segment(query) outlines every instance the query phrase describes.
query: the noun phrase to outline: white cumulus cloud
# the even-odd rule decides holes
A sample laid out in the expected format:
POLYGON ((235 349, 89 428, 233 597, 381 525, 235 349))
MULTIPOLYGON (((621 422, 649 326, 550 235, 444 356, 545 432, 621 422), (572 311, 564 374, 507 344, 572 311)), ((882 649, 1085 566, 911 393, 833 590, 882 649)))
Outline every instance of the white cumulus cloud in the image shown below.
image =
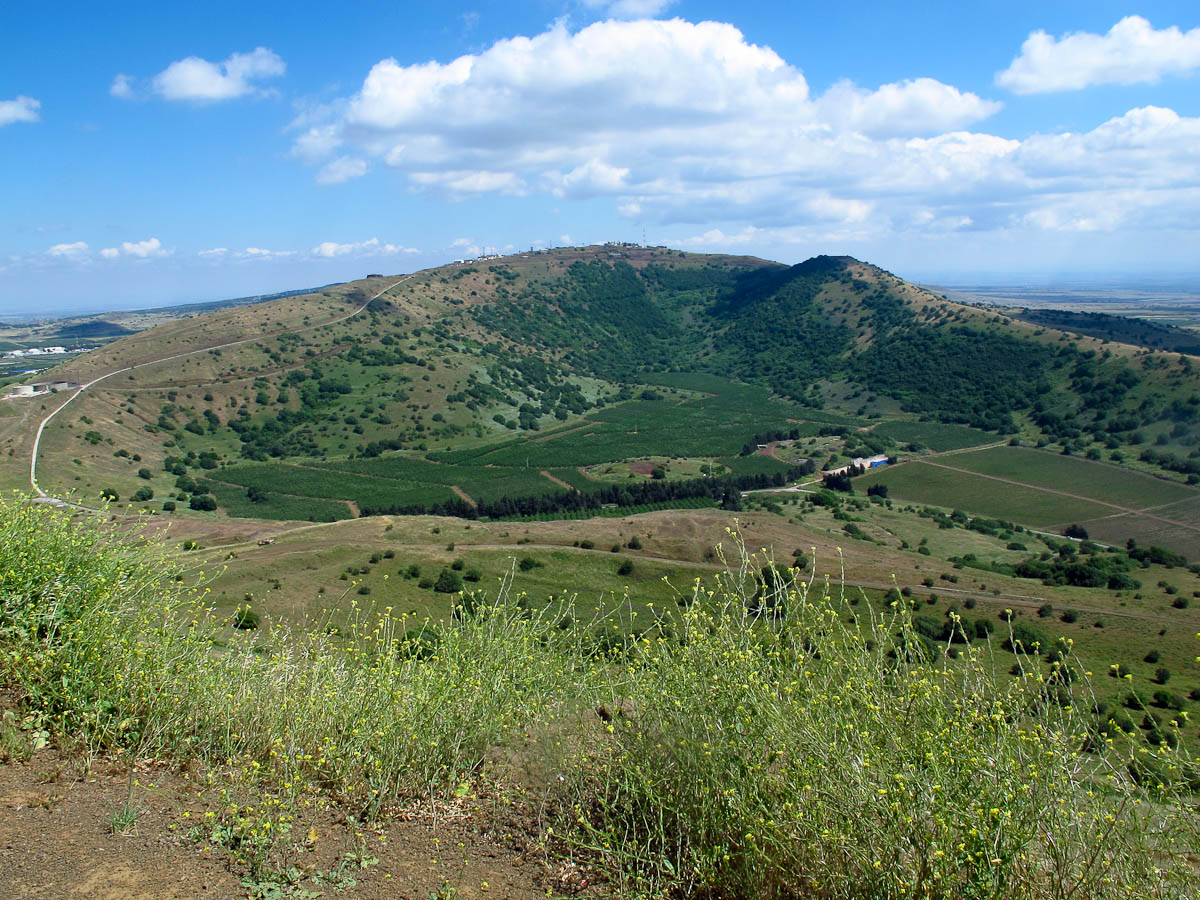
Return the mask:
POLYGON ((377 237, 358 242, 342 243, 330 241, 323 242, 312 249, 310 254, 319 258, 329 259, 346 256, 363 256, 392 255, 400 253, 419 253, 419 250, 402 245, 381 242, 377 237))
MULTIPOLYGON (((316 168, 318 180, 330 183, 376 168, 391 168, 414 190, 460 199, 484 195, 541 196, 610 201, 614 211, 645 226, 694 226, 691 231, 719 230, 725 243, 768 235, 789 242, 856 240, 903 231, 938 235, 1008 229, 1102 230, 1200 220, 1195 189, 1200 188, 1200 121, 1163 107, 1135 108, 1085 131, 1008 137, 986 133, 980 126, 1002 104, 930 78, 914 78, 874 87, 842 82, 813 95, 799 65, 721 22, 612 19, 573 31, 561 22, 533 37, 513 37, 455 59, 408 64, 387 58, 371 67, 358 91, 297 118, 293 156, 316 168), (1117 213, 1102 216, 1106 197, 1117 213), (1140 215, 1139 202, 1156 215, 1140 215)), ((477 256, 473 240, 455 251, 477 256)))
POLYGON ((232 99, 261 91, 257 84, 259 80, 281 76, 287 70, 284 61, 270 49, 259 47, 248 53, 234 53, 223 62, 213 62, 194 56, 173 62, 152 80, 153 90, 165 99, 210 102, 232 99))
POLYGON ((882 137, 945 132, 986 118, 1000 110, 1002 103, 983 99, 973 93, 964 92, 931 78, 918 78, 898 83, 886 84, 871 92, 846 81, 837 83, 818 99, 817 106, 822 119, 837 128, 882 137))
POLYGON ((1200 26, 1184 32, 1175 26, 1156 30, 1144 17, 1132 15, 1119 20, 1105 35, 1086 32, 1069 33, 1058 39, 1040 30, 1031 34, 1023 44, 1020 53, 1006 70, 997 74, 995 82, 1019 94, 1028 94, 1075 90, 1098 84, 1122 84, 1155 83, 1165 75, 1190 72, 1200 67, 1200 26))
POLYGON ((42 104, 36 99, 23 95, 19 95, 14 99, 0 101, 0 127, 19 122, 37 122, 40 118, 39 111, 42 104))
POLYGON ((71 259, 79 259, 84 257, 88 254, 89 245, 83 241, 68 243, 62 243, 51 246, 46 252, 49 256, 66 258, 71 259))
MULTIPOLYGON (((602 21, 573 32, 561 21, 539 35, 501 40, 476 55, 408 65, 387 58, 371 68, 358 92, 296 122, 304 130, 295 141, 292 155, 320 167, 316 180, 327 185, 360 175, 373 159, 404 174, 413 188, 459 198, 489 194, 523 195, 541 192, 572 198, 612 196, 629 215, 698 220, 725 204, 747 212, 764 204, 779 206, 778 215, 806 215, 831 208, 822 198, 827 174, 839 182, 848 178, 847 159, 861 158, 865 170, 877 170, 882 138, 929 135, 971 124, 995 112, 999 104, 926 77, 869 90, 844 82, 815 99, 801 71, 768 47, 752 44, 731 24, 674 20, 602 21), (791 196, 770 179, 795 181, 791 196)), ((844 197, 838 207, 854 220, 862 209, 860 198, 844 197)))
POLYGON ((157 238, 152 237, 146 240, 135 242, 123 242, 120 247, 122 254, 139 258, 149 258, 169 255, 171 251, 164 249, 157 238))

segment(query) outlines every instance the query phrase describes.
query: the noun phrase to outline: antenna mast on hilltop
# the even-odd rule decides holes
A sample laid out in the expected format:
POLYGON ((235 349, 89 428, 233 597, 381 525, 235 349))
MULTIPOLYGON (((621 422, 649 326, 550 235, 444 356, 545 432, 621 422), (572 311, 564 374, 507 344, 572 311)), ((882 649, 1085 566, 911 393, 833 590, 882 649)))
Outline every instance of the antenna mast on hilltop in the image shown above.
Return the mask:
POLYGON ((647 243, 645 227, 643 227, 642 246, 644 249, 647 245, 647 243))

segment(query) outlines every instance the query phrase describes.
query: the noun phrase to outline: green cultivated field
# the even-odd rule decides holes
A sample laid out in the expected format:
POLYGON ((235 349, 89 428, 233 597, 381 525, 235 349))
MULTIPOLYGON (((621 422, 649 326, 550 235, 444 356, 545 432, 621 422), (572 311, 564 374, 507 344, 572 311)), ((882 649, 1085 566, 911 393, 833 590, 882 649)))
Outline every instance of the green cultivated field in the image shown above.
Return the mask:
POLYGON ((257 503, 250 501, 242 487, 226 484, 214 483, 213 493, 221 507, 231 516, 246 518, 261 518, 321 522, 330 522, 353 518, 349 506, 343 501, 292 496, 278 493, 269 494, 267 500, 257 503))
POLYGON ((331 500, 349 500, 360 502, 405 504, 436 503, 450 499, 453 495, 450 489, 441 485, 407 481, 283 463, 233 466, 220 471, 219 480, 247 487, 254 486, 265 490, 268 494, 279 493, 331 500))
POLYGON ((1090 501, 1072 498, 983 478, 968 472, 948 469, 915 461, 874 471, 854 480, 856 490, 864 490, 873 484, 882 483, 889 487, 889 495, 899 499, 951 508, 1037 527, 1043 527, 1058 523, 1084 520, 1111 514, 1115 510, 1090 501))
POLYGON ((454 499, 454 487, 478 503, 562 493, 566 488, 540 473, 546 471, 579 492, 597 488, 597 482, 578 472, 578 467, 650 457, 677 459, 715 456, 723 472, 738 475, 772 474, 788 470, 788 465, 770 457, 739 455, 746 443, 756 434, 771 430, 798 428, 803 435, 816 435, 820 425, 791 421, 802 409, 770 398, 765 389, 713 377, 680 379, 680 386, 712 394, 692 399, 640 398, 608 407, 550 432, 522 433, 520 437, 479 447, 414 455, 390 453, 372 458, 234 464, 212 474, 222 506, 237 516, 326 520, 343 516, 344 505, 332 501, 348 501, 371 506, 429 506, 454 499), (243 489, 253 486, 267 492, 267 500, 251 504, 243 489))
POLYGON ((1200 491, 1182 484, 1144 475, 1114 466, 1032 449, 1006 446, 959 454, 940 463, 973 472, 1087 497, 1120 506, 1141 509, 1199 497, 1200 491))
POLYGON ((447 463, 538 468, 589 465, 648 456, 697 457, 736 455, 752 435, 765 430, 798 427, 802 434, 815 435, 820 427, 810 423, 793 424, 788 420, 804 414, 801 408, 769 399, 764 389, 726 382, 728 393, 713 397, 688 400, 633 400, 587 415, 579 425, 556 433, 474 449, 432 454, 435 460, 447 463))
POLYGON ((1154 510, 1154 513, 1175 522, 1179 522, 1200 528, 1200 496, 1196 496, 1154 510))
POLYGON ((873 429, 874 433, 890 438, 898 442, 908 442, 922 445, 936 451, 954 450, 994 442, 999 439, 997 435, 965 426, 948 424, 909 422, 886 422, 873 429))

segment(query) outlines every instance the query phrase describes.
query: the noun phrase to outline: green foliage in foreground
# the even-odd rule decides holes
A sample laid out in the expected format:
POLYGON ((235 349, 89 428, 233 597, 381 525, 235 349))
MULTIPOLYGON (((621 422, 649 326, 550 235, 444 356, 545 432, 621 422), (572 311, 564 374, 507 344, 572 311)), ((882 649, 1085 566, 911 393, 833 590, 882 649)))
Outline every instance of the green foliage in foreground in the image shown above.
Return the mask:
POLYGON ((178 586, 160 547, 140 545, 95 520, 76 523, 59 511, 12 503, 0 509, 0 678, 61 741, 74 736, 94 750, 216 763, 258 796, 254 802, 232 802, 219 814, 218 831, 254 873, 281 865, 293 814, 313 793, 323 793, 356 815, 379 816, 395 801, 463 793, 476 779, 506 777, 519 787, 519 771, 555 771, 564 776, 550 796, 548 843, 603 867, 626 893, 751 897, 879 898, 1193 897, 1200 877, 1185 853, 1200 845, 1189 760, 1164 745, 1152 752, 1093 734, 1077 704, 1065 704, 1070 657, 1050 682, 1036 674, 994 682, 989 655, 971 648, 952 661, 916 633, 902 608, 870 622, 837 592, 776 577, 768 598, 753 560, 728 574, 713 593, 695 595, 644 631, 576 620, 560 607, 534 614, 506 590, 496 597, 467 596, 450 623, 361 618, 341 635, 276 627, 239 632, 212 618, 195 592, 178 586), (513 770, 488 769, 485 759, 520 758, 513 770))

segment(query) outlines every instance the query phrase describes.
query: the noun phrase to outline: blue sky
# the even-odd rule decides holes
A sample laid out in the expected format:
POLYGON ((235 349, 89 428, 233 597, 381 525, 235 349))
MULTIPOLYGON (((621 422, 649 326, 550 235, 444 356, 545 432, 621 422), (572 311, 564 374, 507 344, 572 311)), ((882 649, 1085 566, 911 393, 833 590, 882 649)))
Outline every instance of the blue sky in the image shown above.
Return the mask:
POLYGON ((910 278, 964 280, 1200 273, 1200 8, 1193 2, 1000 2, 714 3, 695 0, 535 0, 526 3, 356 4, 21 4, 6 10, 0 41, 0 314, 136 307, 244 295, 414 269, 487 250, 640 239, 693 250, 749 253, 793 263, 818 253, 850 253, 910 278))

